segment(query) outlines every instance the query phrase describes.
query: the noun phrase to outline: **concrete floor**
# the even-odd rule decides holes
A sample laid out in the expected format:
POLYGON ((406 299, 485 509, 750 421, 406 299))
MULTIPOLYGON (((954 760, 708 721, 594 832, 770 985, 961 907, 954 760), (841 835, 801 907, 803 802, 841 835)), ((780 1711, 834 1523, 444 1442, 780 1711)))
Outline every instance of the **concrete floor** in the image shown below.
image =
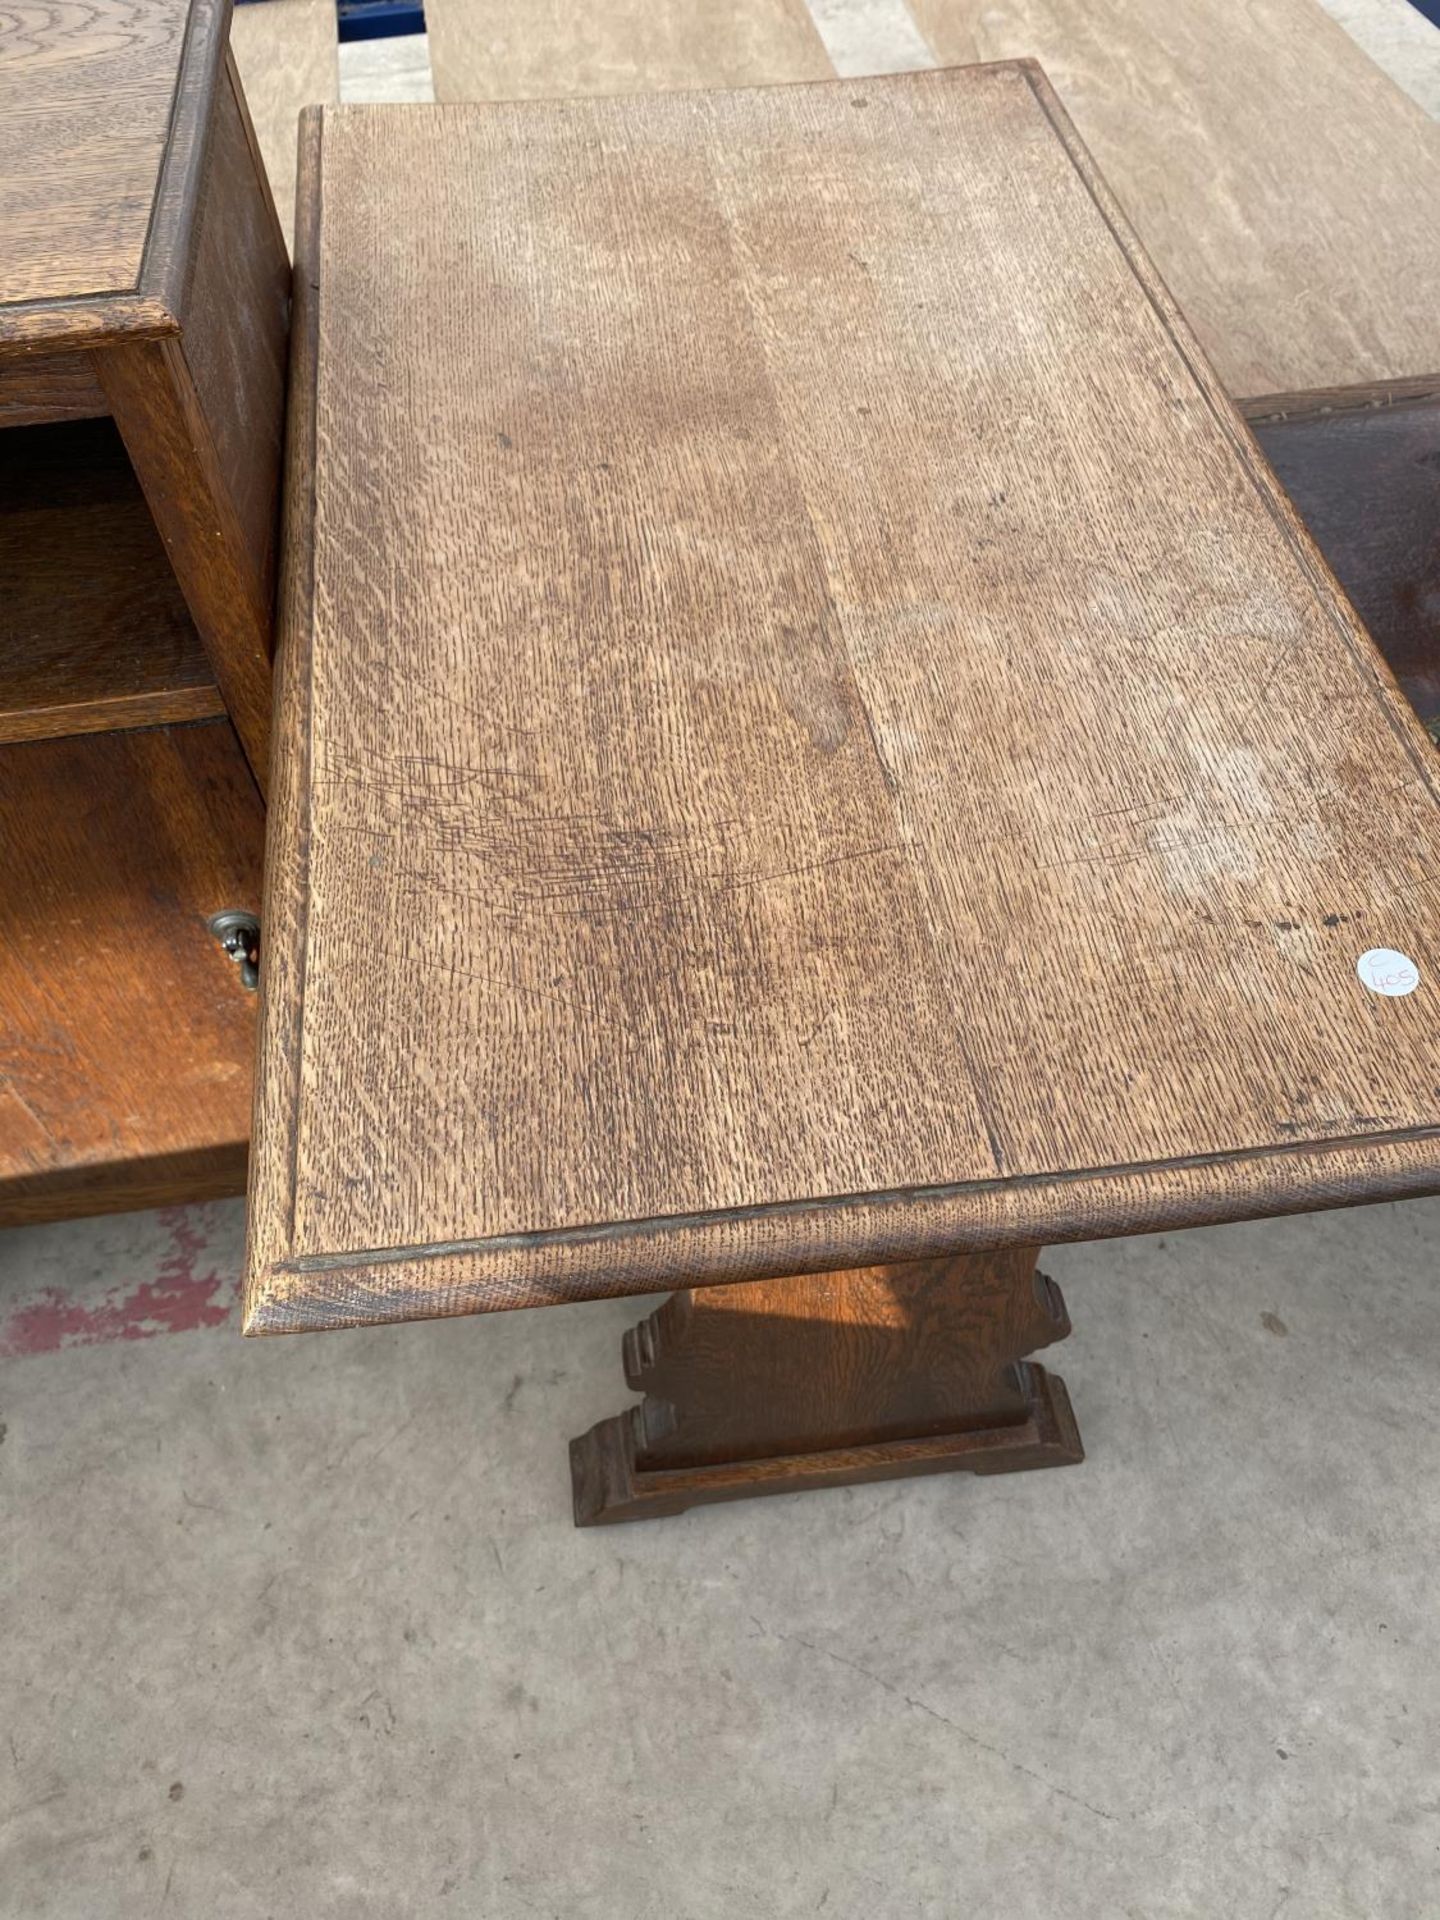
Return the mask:
POLYGON ((1434 1285, 1440 1201, 1053 1252, 1078 1330, 1054 1358, 1071 1386, 1090 1457, 1079 1469, 988 1481, 957 1476, 694 1512, 668 1522, 577 1534, 569 1524, 565 1438, 620 1403, 617 1340, 636 1309, 624 1303, 267 1342, 241 1341, 231 1316, 242 1221, 231 1204, 0 1236, 0 1913, 8 1916, 352 1920, 414 1915, 623 1920, 800 1915, 1038 1920, 1431 1920, 1440 1908, 1440 1290, 1434 1285))
MULTIPOLYGON (((0 1234, 0 1920, 409 1920, 712 1920, 818 1914, 845 1920, 1434 1920, 1440 1912, 1440 1288, 1440 1201, 1056 1252, 1045 1263, 1066 1290, 1078 1332, 1051 1357, 1070 1384, 1090 1458, 1079 1470, 990 1481, 947 1478, 703 1511, 660 1524, 579 1535, 570 1528, 565 1439, 621 1404, 618 1337, 640 1308, 625 1303, 267 1343, 240 1341, 233 1317, 242 1209, 227 1204, 0 1234)), ((1400 0, 1326 0, 1395 78, 1440 112, 1440 38, 1400 0)), ((817 17, 843 71, 918 64, 902 0, 814 0, 817 17)), ((346 98, 425 95, 424 40, 343 50, 346 98)))

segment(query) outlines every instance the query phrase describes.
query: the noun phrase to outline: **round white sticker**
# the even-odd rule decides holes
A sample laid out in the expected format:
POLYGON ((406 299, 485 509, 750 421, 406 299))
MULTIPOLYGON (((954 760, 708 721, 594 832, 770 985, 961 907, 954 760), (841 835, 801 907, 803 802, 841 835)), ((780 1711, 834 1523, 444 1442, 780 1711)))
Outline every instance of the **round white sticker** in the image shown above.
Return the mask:
POLYGON ((1362 984, 1375 993, 1389 997, 1402 997, 1414 991, 1419 984, 1420 976, 1415 963, 1403 953, 1389 949, 1371 949, 1362 954, 1357 963, 1357 972, 1362 984))

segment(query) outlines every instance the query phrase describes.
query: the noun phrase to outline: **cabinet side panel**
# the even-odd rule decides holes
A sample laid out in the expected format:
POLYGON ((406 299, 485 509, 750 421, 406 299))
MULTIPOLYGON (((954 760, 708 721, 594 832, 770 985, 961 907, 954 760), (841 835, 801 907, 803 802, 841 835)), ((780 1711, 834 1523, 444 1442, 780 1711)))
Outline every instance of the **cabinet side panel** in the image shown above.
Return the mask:
POLYGON ((181 315, 183 352, 214 444, 219 473, 232 502, 251 566, 267 605, 273 598, 291 270, 267 183, 258 170, 233 72, 228 69, 217 90, 216 117, 195 226, 193 261, 181 315))

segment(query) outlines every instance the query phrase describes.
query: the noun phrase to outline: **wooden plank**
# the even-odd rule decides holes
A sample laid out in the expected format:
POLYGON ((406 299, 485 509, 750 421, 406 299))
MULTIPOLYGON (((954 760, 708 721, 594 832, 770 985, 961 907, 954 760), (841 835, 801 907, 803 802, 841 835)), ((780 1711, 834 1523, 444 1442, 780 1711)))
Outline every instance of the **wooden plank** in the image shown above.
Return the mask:
POLYGON ((1252 423, 1257 440, 1416 712, 1433 735, 1440 731, 1440 400, 1405 405, 1384 404, 1283 415, 1252 423))
POLYGON ((8 432, 0 436, 0 743, 209 717, 223 712, 218 689, 117 432, 109 420, 8 432))
POLYGON ((0 24, 0 85, 8 99, 0 118, 0 166, 15 217, 0 229, 19 233, 9 280, 0 274, 0 355, 27 355, 34 350, 163 338, 175 334, 192 260, 192 227, 204 181, 217 84, 224 68, 231 0, 94 0, 74 9, 43 0, 37 14, 14 15, 0 24), (115 142, 105 135, 114 102, 128 116, 134 95, 146 103, 115 142), (53 152, 43 145, 46 131, 54 136, 53 152))
POLYGON ((272 682, 270 665, 290 278, 289 261, 232 72, 222 79, 193 230, 192 254, 177 304, 185 325, 182 338, 108 347, 94 355, 97 372, 206 650, 225 703, 262 790, 267 776, 272 682))
MULTIPOLYGON (((323 117, 311 551, 301 509, 283 635, 287 677, 266 915, 271 937, 247 1312, 253 1329, 392 1318, 839 1267, 1370 1198, 1440 1186, 1436 765, 1430 748, 1035 69, 1016 66, 809 87, 439 111, 342 108, 323 117), (1361 952, 1401 947, 1424 983, 1408 998, 1376 998, 1356 977, 1361 952)), ((296 427, 292 495, 309 497, 309 425, 296 427)))
POLYGON ((89 419, 104 416, 109 410, 88 354, 81 351, 51 354, 37 353, 0 361, 0 428, 21 427, 44 422, 89 419))
POLYGON ((207 419, 200 406, 184 354, 177 342, 160 340, 97 353, 103 386, 169 559, 203 643, 226 710, 236 728, 262 793, 268 776, 272 686, 269 652, 272 610, 266 583, 258 576, 207 419))
POLYGON ((827 77, 833 69, 803 0, 600 0, 580 8, 565 0, 431 0, 425 15, 437 101, 482 101, 788 82, 827 77))
POLYGON ((231 20, 230 39, 287 244, 293 232, 298 124, 300 110, 307 105, 334 102, 339 96, 337 24, 334 0, 265 0, 265 4, 236 7, 231 20))
POLYGON ((0 1224, 234 1192, 244 1183, 256 1002, 206 926, 210 913, 257 904, 262 830, 261 806, 228 722, 8 746, 0 754, 0 1151, 0 1224))
POLYGON ((81 0, 37 0, 0 18, 0 230, 6 238, 0 257, 0 304, 133 288, 138 281, 170 121, 188 14, 187 0, 81 0))
MULTIPOLYGON (((319 107, 303 110, 299 127, 290 385, 287 415, 275 672, 276 754, 268 792, 264 918, 265 948, 260 971, 260 1056, 293 1063, 299 1052, 304 1000, 305 920, 308 909, 310 836, 308 830, 310 633, 313 611, 313 523, 316 478, 315 391, 324 111, 319 107)), ((291 1211, 291 1170, 282 1153, 251 1159, 249 1221, 275 1235, 291 1211)), ((298 1118, 299 1076, 285 1072, 256 1073, 255 1131, 277 1142, 293 1137, 298 1118)))
POLYGON ((1218 0, 1011 0, 910 0, 934 53, 945 63, 1032 57, 1040 61, 1230 392, 1251 395, 1350 385, 1440 372, 1434 313, 1440 301, 1440 128, 1390 81, 1314 0, 1264 0, 1241 7, 1218 0))
POLYGON ((214 448, 217 471, 234 506, 244 556, 266 610, 265 639, 267 646, 275 573, 291 283, 290 261, 258 152, 253 150, 243 97, 233 70, 218 92, 206 181, 195 224, 193 258, 182 309, 182 356, 214 448))
POLYGON ((1433 0, 1420 0, 1420 4, 1397 4, 1394 0, 1331 0, 1327 9, 1332 11, 1363 51, 1432 117, 1440 121, 1440 34, 1433 0))

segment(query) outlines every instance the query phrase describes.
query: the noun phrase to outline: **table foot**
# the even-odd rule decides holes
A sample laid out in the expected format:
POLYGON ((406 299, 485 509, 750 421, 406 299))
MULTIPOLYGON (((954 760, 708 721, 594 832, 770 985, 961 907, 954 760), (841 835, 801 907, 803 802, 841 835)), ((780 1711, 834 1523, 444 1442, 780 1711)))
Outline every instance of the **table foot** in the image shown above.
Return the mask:
POLYGON ((679 1292, 624 1337, 625 1380, 646 1398, 570 1443, 577 1526, 672 1515, 696 1504, 944 1471, 995 1473, 1078 1463, 1084 1455, 1064 1383, 1024 1356, 1067 1336, 1071 1324, 1058 1288, 1036 1269, 1034 1249, 1013 1250, 679 1292))

